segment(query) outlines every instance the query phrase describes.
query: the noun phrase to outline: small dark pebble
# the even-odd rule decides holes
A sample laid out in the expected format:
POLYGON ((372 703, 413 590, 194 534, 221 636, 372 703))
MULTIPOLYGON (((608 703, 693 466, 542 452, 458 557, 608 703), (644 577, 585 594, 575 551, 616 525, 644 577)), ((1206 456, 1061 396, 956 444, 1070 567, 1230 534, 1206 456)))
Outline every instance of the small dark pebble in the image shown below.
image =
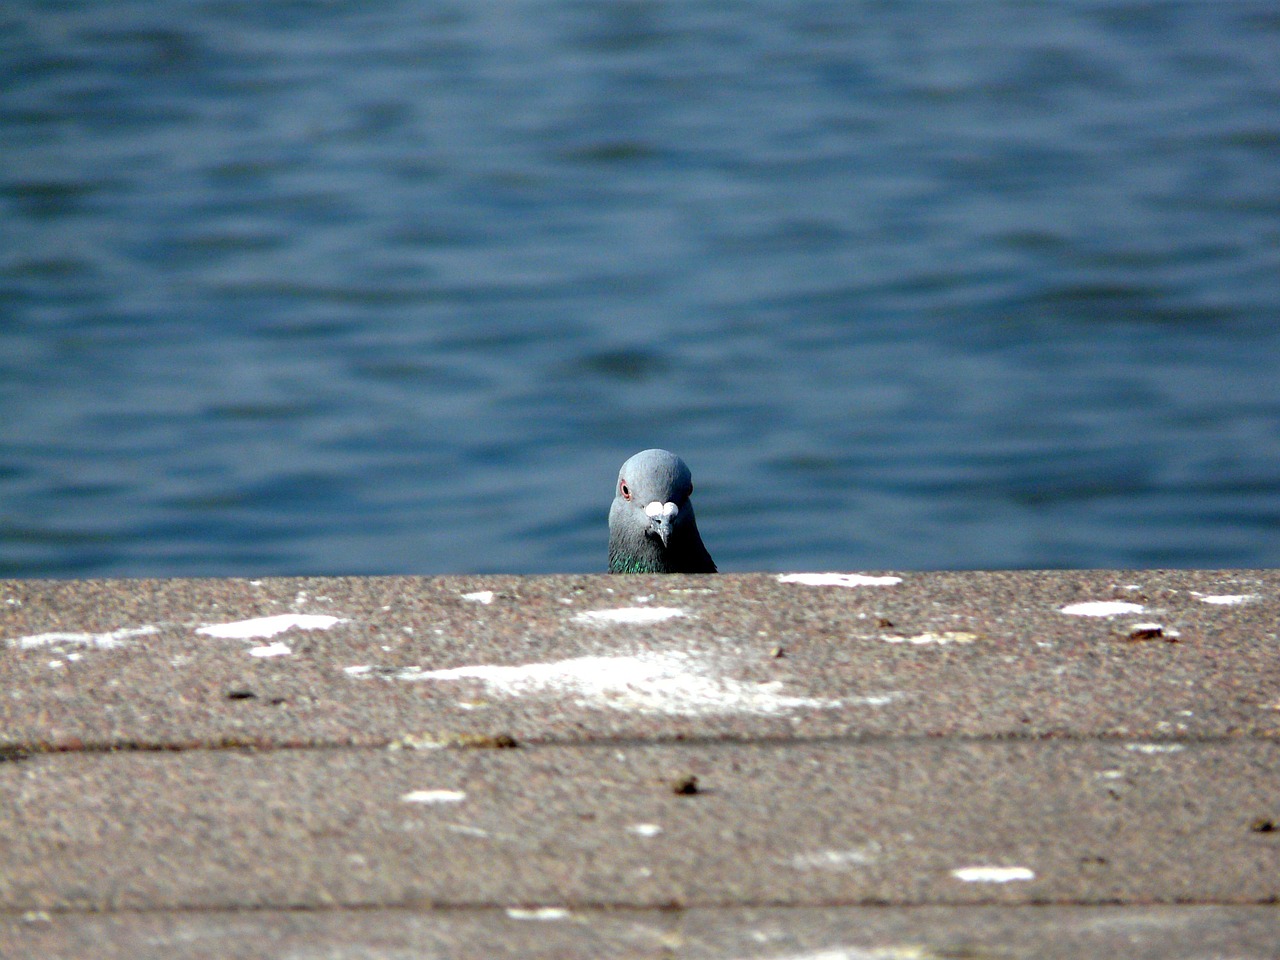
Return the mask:
POLYGON ((258 695, 250 689, 233 689, 228 691, 225 696, 229 700, 242 700, 255 699, 258 695))
POLYGON ((672 785, 673 792, 678 795, 694 795, 699 793, 699 781, 697 776, 690 774, 678 778, 672 785))
POLYGON ((773 648, 770 653, 771 657, 776 659, 786 657, 786 651, 784 647, 779 646, 773 648))
POLYGON ((1260 833, 1270 833, 1277 831, 1277 824, 1272 818, 1259 818, 1252 823, 1250 828, 1253 832, 1260 833))
POLYGON ((1162 627, 1156 626, 1143 625, 1131 628, 1128 633, 1128 638, 1133 641, 1140 641, 1164 638, 1164 633, 1162 627))
POLYGON ((882 629, 891 628, 895 625, 890 619, 883 617, 879 617, 877 620, 877 626, 882 629))
POLYGON ((485 749, 512 749, 517 748, 519 744, 515 737, 506 733, 492 735, 482 734, 460 734, 454 740, 455 745, 468 748, 485 749))

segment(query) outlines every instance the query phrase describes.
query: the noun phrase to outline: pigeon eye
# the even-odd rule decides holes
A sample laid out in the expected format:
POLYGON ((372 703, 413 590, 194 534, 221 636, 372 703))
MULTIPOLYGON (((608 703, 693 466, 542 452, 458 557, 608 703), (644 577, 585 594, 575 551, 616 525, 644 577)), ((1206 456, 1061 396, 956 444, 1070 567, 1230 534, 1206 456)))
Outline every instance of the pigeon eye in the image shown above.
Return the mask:
POLYGON ((620 493, 625 500, 630 501, 632 496, 628 486, 625 481, 620 481, 620 493))

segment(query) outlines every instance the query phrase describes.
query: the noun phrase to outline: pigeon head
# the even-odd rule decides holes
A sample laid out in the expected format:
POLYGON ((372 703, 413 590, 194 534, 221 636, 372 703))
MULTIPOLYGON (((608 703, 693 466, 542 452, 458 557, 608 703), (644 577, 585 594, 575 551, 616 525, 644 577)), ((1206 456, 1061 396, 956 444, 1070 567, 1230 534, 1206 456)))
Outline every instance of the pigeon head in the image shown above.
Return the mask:
POLYGON ((609 517, 609 570, 614 573, 715 573, 716 568, 700 537, 690 498, 693 488, 690 470, 681 458, 666 450, 650 449, 636 454, 624 463, 619 473, 609 517))

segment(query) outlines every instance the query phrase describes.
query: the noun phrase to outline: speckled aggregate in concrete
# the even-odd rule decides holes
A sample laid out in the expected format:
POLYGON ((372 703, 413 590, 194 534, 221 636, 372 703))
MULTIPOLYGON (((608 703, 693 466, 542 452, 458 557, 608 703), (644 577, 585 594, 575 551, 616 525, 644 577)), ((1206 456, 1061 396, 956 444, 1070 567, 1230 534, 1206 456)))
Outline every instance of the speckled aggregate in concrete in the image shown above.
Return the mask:
POLYGON ((239 581, 4 582, 0 587, 0 633, 9 647, 0 659, 0 746, 380 745, 409 736, 448 742, 460 735, 510 734, 527 743, 712 737, 1025 736, 1203 737, 1280 735, 1280 575, 1275 572, 904 573, 900 584, 816 587, 764 575, 704 577, 393 578, 239 581), (286 615, 332 619, 328 626, 239 639, 200 633, 211 625, 286 615), (1102 603, 1131 608, 1103 616, 1063 613, 1076 605, 1102 603), (617 611, 636 617, 666 610, 666 620, 604 620, 617 611), (496 680, 476 668, 522 668, 496 680))
POLYGON ((368 906, 387 905, 589 904, 660 908, 666 905, 888 903, 892 904, 1173 902, 1257 903, 1280 898, 1280 831, 1260 833, 1252 825, 1280 813, 1280 743, 1192 743, 1175 752, 1148 753, 1120 743, 915 741, 910 743, 708 744, 448 751, 198 751, 181 757, 155 752, 36 756, 0 769, 6 868, 0 879, 0 901, 20 910, 368 906), (698 777, 699 793, 678 795, 671 784, 688 773, 698 777), (971 867, 995 871, 992 880, 965 879, 971 867))
POLYGON ((852 957, 1280 956, 1280 571, 874 573, 858 577, 494 577, 0 583, 0 956, 72 956, 88 937, 109 956, 416 955, 852 957), (673 790, 694 775, 697 793, 673 790))
POLYGON ((737 908, 666 910, 529 909, 252 911, 169 911, 0 918, 0 942, 8 957, 47 960, 138 960, 141 956, 175 960, 419 960, 423 958, 529 958, 533 960, 598 960, 602 958, 785 960, 1073 960, 1117 957, 1126 960, 1274 960, 1276 939, 1272 907, 1050 907, 967 907, 737 908))

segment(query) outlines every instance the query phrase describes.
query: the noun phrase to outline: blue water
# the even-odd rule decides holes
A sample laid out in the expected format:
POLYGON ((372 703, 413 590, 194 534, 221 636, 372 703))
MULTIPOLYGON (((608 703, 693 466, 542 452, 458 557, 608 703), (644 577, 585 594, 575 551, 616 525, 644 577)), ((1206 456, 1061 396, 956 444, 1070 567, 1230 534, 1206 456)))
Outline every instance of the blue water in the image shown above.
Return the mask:
POLYGON ((599 0, 520 2, 15 1, 0 10, 0 575, 17 577, 598 571, 605 567, 605 520, 618 464, 643 446, 669 446, 692 465, 702 535, 723 570, 981 567, 1280 565, 1280 16, 1273 1, 1127 2, 599 0))

